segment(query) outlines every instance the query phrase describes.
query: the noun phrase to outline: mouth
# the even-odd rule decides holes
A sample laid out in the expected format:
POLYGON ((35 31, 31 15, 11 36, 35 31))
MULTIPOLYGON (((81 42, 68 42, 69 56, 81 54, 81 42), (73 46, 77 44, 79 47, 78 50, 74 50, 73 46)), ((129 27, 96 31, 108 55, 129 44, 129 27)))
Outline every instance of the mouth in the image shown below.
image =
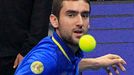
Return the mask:
POLYGON ((74 31, 74 32, 76 36, 76 37, 80 38, 84 33, 84 30, 82 29, 77 29, 75 30, 74 31))

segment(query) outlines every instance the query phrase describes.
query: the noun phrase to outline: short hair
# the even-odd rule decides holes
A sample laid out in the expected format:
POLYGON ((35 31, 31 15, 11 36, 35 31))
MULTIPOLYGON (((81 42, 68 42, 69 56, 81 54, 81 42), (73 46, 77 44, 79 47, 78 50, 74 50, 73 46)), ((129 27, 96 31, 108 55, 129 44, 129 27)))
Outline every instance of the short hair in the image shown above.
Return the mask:
MULTIPOLYGON (((60 11, 63 6, 62 3, 63 5, 63 1, 80 1, 78 0, 53 0, 52 8, 52 12, 50 12, 58 18, 59 18, 60 11)), ((83 0, 86 2, 90 5, 90 0, 83 0)))

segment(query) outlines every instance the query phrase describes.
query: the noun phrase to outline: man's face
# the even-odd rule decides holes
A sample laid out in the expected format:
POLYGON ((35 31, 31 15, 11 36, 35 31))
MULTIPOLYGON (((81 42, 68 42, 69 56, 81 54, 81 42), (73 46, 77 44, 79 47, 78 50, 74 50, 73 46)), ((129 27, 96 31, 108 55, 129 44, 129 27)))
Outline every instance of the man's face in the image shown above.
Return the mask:
POLYGON ((80 1, 63 1, 63 7, 62 7, 59 15, 58 26, 56 30, 56 31, 60 37, 62 37, 63 40, 67 42, 72 44, 77 45, 79 40, 82 35, 86 33, 89 27, 89 4, 87 3, 83 0, 78 0, 80 1))

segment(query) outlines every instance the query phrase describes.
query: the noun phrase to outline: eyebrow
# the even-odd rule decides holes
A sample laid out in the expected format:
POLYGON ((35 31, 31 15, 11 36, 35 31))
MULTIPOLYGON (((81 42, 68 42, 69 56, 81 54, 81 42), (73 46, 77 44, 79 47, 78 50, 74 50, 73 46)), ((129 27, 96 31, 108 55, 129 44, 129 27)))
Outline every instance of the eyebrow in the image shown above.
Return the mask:
POLYGON ((78 11, 72 10, 68 10, 65 12, 70 13, 78 13, 78 11))
MULTIPOLYGON (((79 11, 72 10, 68 10, 65 12, 70 13, 79 13, 79 11)), ((83 11, 80 13, 89 13, 89 11, 83 11)))
POLYGON ((89 11, 84 11, 81 13, 89 13, 89 11))

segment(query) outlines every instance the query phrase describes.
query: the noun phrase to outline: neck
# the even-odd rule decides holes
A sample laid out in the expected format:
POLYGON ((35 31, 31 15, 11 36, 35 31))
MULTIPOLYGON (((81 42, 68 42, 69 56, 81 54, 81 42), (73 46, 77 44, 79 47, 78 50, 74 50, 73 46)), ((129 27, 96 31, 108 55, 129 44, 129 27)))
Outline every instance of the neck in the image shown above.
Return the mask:
POLYGON ((72 50, 73 50, 75 54, 78 50, 79 48, 77 45, 67 44, 71 49, 72 50))

